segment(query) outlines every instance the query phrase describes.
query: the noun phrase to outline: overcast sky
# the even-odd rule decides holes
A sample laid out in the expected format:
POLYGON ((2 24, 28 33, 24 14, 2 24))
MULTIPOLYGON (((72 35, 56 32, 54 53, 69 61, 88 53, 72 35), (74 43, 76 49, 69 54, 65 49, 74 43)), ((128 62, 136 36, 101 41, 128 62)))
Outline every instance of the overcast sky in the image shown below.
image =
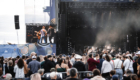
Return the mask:
POLYGON ((43 9, 43 7, 51 5, 50 4, 50 0, 25 0, 25 19, 26 23, 48 23, 49 19, 49 17, 48 13, 45 12, 44 14, 43 9))
POLYGON ((47 23, 49 20, 49 15, 47 13, 43 13, 43 7, 45 6, 49 6, 50 2, 50 0, 0 0, 0 44, 7 44, 7 42, 13 43, 17 44, 18 43, 17 38, 17 31, 19 36, 18 38, 19 40, 19 44, 25 44, 26 42, 26 29, 25 22, 28 23, 47 23), (19 18, 20 28, 19 30, 15 30, 14 19, 14 15, 19 15, 20 19, 19 18), (35 8, 34 6, 35 4, 35 8), (35 14, 34 12, 35 10, 35 14))

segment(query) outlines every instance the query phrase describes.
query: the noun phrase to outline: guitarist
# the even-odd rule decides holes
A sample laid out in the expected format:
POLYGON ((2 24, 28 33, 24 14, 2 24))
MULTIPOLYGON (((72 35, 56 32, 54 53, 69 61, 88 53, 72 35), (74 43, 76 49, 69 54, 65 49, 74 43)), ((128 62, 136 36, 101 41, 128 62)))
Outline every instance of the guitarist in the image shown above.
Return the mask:
POLYGON ((40 29, 39 32, 35 31, 33 32, 35 32, 37 37, 38 37, 37 43, 39 43, 41 34, 40 29))
POLYGON ((44 40, 44 42, 47 43, 46 41, 47 39, 46 40, 45 36, 47 33, 46 28, 45 30, 45 26, 43 26, 40 32, 41 34, 41 40, 40 38, 42 44, 42 42, 43 38, 44 40))

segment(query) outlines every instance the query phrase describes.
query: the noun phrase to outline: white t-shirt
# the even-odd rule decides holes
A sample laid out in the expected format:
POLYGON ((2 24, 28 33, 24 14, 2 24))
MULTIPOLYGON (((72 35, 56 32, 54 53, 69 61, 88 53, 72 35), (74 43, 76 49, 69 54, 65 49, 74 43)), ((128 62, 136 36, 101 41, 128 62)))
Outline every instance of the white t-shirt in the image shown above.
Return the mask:
POLYGON ((70 60, 72 63, 73 65, 75 62, 75 58, 71 58, 71 60, 70 60))
POLYGON ((101 69, 101 73, 105 73, 109 72, 114 69, 114 66, 112 61, 110 59, 110 62, 109 62, 105 60, 104 62, 103 60, 102 68, 101 69))
POLYGON ((17 65, 15 65, 14 70, 15 74, 15 78, 24 78, 25 77, 24 74, 24 67, 20 69, 17 65))
POLYGON ((123 64, 123 65, 125 69, 126 72, 127 69, 132 70, 133 70, 133 61, 131 59, 131 61, 128 59, 126 59, 123 64))
POLYGON ((46 30, 45 29, 41 29, 41 37, 44 37, 45 35, 46 30), (45 31, 45 32, 44 33, 44 31, 45 31))
POLYGON ((115 61, 114 59, 114 65, 115 67, 113 68, 117 68, 121 69, 122 61, 120 59, 116 59, 115 61))

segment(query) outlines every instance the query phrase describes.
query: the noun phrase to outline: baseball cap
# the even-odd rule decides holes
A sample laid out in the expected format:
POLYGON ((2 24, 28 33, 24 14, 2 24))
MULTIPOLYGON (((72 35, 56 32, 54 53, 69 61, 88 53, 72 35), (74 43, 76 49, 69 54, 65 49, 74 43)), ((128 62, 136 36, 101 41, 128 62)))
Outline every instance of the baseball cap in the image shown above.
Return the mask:
POLYGON ((74 58, 78 59, 82 59, 83 58, 79 55, 75 55, 77 56, 74 58))
POLYGON ((36 56, 32 56, 32 59, 36 59, 36 56))

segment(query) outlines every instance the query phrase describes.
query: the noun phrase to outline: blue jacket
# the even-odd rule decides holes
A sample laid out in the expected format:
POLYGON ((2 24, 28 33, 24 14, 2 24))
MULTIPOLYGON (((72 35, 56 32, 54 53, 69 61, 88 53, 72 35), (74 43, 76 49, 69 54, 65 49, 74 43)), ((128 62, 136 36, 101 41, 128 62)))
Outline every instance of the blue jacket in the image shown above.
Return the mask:
POLYGON ((101 73, 102 62, 103 64, 104 59, 101 58, 100 60, 99 58, 100 62, 101 63, 97 64, 97 67, 100 71, 101 73))

